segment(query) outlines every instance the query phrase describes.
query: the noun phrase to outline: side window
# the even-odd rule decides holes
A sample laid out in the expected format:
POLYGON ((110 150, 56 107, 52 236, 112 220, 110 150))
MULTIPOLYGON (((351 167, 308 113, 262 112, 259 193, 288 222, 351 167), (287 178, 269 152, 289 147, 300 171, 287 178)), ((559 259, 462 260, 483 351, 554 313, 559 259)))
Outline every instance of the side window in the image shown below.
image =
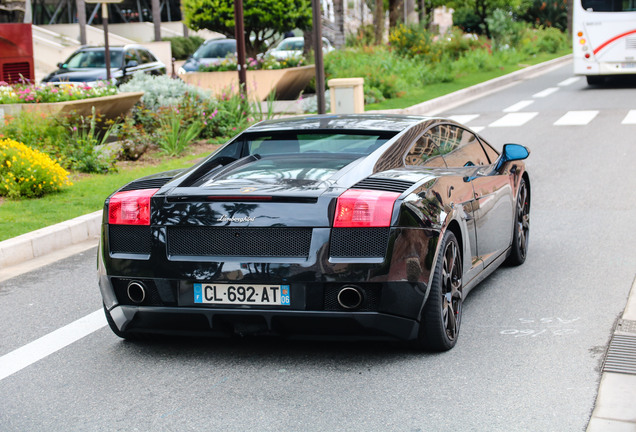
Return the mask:
POLYGON ((407 154, 404 162, 406 166, 440 167, 447 167, 441 154, 441 151, 439 143, 439 138, 436 127, 428 131, 414 142, 407 154))
POLYGON ((142 63, 140 60, 136 50, 132 49, 129 49, 125 51, 124 64, 127 65, 131 61, 137 61, 138 65, 142 63))
POLYGON ((140 63, 146 64, 149 63, 154 62, 155 60, 152 55, 147 51, 139 48, 138 53, 141 60, 140 63))
POLYGON ((486 142, 482 140, 481 139, 482 146, 488 157, 491 164, 495 162, 499 157, 499 153, 495 150, 486 142))
POLYGON ((480 142, 474 134, 466 130, 453 125, 442 125, 438 128, 444 131, 445 141, 441 146, 444 159, 448 167, 455 167, 472 166, 489 165, 490 162, 480 142))

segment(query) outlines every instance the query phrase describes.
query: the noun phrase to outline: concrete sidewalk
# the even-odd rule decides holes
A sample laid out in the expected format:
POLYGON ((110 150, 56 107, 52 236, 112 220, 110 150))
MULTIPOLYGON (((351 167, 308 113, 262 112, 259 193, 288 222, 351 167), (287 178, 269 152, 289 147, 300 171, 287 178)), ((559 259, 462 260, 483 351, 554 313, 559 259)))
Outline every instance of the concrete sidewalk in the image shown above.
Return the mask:
MULTIPOLYGON (((599 389, 595 406, 587 431, 592 432, 636 432, 636 280, 631 289, 624 312, 614 331, 604 363, 599 389)), ((96 246, 100 235, 102 210, 0 242, 0 282, 34 269, 40 266, 50 264, 62 258, 96 246)), ((497 91, 521 81, 561 66, 571 60, 571 56, 567 56, 524 69, 448 95, 404 109, 375 112, 432 115, 451 109, 456 106, 497 91)))

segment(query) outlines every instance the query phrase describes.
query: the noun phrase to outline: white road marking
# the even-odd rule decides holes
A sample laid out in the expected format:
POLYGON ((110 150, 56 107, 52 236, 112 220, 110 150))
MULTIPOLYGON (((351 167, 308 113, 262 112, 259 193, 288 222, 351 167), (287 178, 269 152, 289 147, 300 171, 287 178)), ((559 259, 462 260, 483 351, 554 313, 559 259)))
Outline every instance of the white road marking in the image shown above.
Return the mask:
POLYGON ((555 126, 583 125, 587 125, 589 123, 598 115, 599 111, 593 110, 589 110, 587 111, 570 111, 568 112, 554 123, 555 126))
POLYGON ((107 325, 103 309, 98 310, 23 346, 0 357, 0 380, 1 380, 52 354, 107 325))
POLYGON ((480 114, 467 114, 463 115, 453 115, 448 118, 459 123, 466 124, 471 121, 480 116, 478 115, 480 114))
POLYGON ((539 112, 525 112, 523 113, 510 113, 497 120, 489 125, 491 127, 507 127, 522 126, 536 116, 539 112))
POLYGON ((559 83, 558 86, 567 86, 572 84, 580 80, 582 78, 580 77, 571 77, 559 83))
POLYGON ((543 98, 548 96, 554 93, 560 89, 557 87, 552 87, 544 90, 533 95, 534 98, 543 98))
POLYGON ((636 124, 636 110, 630 110, 626 116, 622 121, 621 124, 636 124))
POLYGON ((534 103, 534 101, 532 100, 523 100, 519 102, 508 107, 503 110, 503 112, 517 112, 525 108, 534 103))
POLYGON ((484 129, 485 129, 485 126, 478 126, 474 127, 471 127, 471 130, 476 133, 478 133, 484 129))

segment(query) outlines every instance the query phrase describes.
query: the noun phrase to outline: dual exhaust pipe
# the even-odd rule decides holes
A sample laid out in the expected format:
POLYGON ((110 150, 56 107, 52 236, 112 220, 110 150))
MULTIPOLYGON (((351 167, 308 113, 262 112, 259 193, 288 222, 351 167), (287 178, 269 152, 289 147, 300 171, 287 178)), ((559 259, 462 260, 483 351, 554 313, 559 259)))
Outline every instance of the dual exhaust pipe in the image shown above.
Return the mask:
POLYGON ((362 303, 364 298, 362 290, 358 287, 348 285, 350 286, 345 286, 339 291, 337 296, 337 300, 339 304, 342 308, 350 310, 358 308, 362 303))
POLYGON ((132 281, 128 283, 126 294, 129 300, 136 304, 141 304, 146 298, 146 289, 145 285, 141 282, 137 281, 132 281))

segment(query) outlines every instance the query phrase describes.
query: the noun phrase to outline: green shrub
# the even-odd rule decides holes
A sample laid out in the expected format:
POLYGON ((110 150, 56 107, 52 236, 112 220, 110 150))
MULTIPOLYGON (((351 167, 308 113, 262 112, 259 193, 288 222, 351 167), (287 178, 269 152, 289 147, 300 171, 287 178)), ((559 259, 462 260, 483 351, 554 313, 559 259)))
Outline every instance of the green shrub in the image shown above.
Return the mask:
POLYGON ((371 24, 361 25, 357 30, 356 33, 347 34, 345 43, 347 47, 359 47, 357 48, 373 45, 375 41, 375 27, 371 24))
POLYGON ((198 87, 187 84, 179 79, 173 79, 166 75, 154 76, 142 73, 136 73, 130 81, 120 86, 120 91, 124 92, 139 91, 144 91, 141 101, 145 107, 151 110, 156 110, 160 107, 173 106, 178 106, 187 94, 195 96, 201 99, 207 99, 210 93, 198 87))
POLYGON ((120 144, 121 150, 119 156, 119 160, 128 160, 133 161, 137 160, 150 148, 154 145, 156 146, 156 134, 147 132, 144 128, 142 124, 135 124, 134 120, 130 117, 127 117, 115 133, 120 144))
POLYGON ((159 140, 158 145, 162 152, 169 156, 176 156, 183 152, 190 142, 197 138, 202 129, 202 124, 197 120, 188 122, 178 108, 169 107, 163 109, 159 118, 160 128, 158 131, 159 140))
POLYGON ((535 55, 542 52, 555 53, 568 47, 570 43, 570 40, 566 34, 554 27, 544 28, 541 27, 536 29, 527 29, 521 41, 521 50, 528 55, 535 55))
POLYGON ((204 39, 198 36, 194 36, 184 37, 179 36, 175 37, 170 37, 162 38, 163 41, 169 41, 171 44, 172 56, 177 60, 184 60, 193 54, 196 50, 204 41, 204 39))
POLYGON ((117 124, 109 124, 102 128, 99 124, 99 119, 93 107, 93 114, 89 117, 69 117, 64 120, 67 122, 67 146, 62 149, 64 165, 73 170, 86 173, 106 173, 110 171, 116 170, 115 165, 118 155, 117 151, 107 146, 109 137, 117 128, 117 124))
POLYGON ((467 33, 480 34, 485 34, 485 29, 481 21, 481 18, 476 14, 472 8, 466 7, 461 7, 453 11, 453 25, 458 27, 467 33))
POLYGON ((531 5, 522 17, 526 21, 531 23, 536 27, 555 27, 563 32, 567 31, 567 1, 563 0, 553 0, 549 1, 543 0, 533 0, 531 5))
POLYGON ((325 57, 325 73, 327 79, 338 78, 363 77, 364 83, 365 99, 372 99, 379 100, 378 91, 382 93, 382 98, 393 98, 401 94, 408 82, 417 82, 421 77, 420 73, 421 63, 411 58, 402 57, 382 46, 374 46, 372 47, 356 48, 334 51, 325 57))
POLYGON ((433 40, 433 36, 427 29, 414 25, 407 26, 400 24, 391 31, 389 37, 389 42, 393 50, 399 55, 407 57, 422 57, 430 62, 440 62, 442 54, 439 45, 435 44, 433 40))
POLYGON ((494 50, 511 49, 518 48, 527 25, 521 22, 516 22, 511 14, 501 9, 495 9, 491 16, 486 19, 491 35, 494 50))
POLYGON ((5 115, 4 124, 0 124, 0 138, 7 137, 22 143, 29 147, 43 151, 53 156, 60 156, 59 147, 64 143, 66 132, 64 127, 55 116, 48 115, 36 112, 22 111, 14 115, 5 115))
POLYGON ((69 173, 47 155, 37 150, 32 149, 22 143, 9 139, 1 139, 0 144, 0 196, 5 196, 11 198, 22 198, 39 197, 45 194, 58 191, 63 187, 72 184, 67 177, 69 173))

